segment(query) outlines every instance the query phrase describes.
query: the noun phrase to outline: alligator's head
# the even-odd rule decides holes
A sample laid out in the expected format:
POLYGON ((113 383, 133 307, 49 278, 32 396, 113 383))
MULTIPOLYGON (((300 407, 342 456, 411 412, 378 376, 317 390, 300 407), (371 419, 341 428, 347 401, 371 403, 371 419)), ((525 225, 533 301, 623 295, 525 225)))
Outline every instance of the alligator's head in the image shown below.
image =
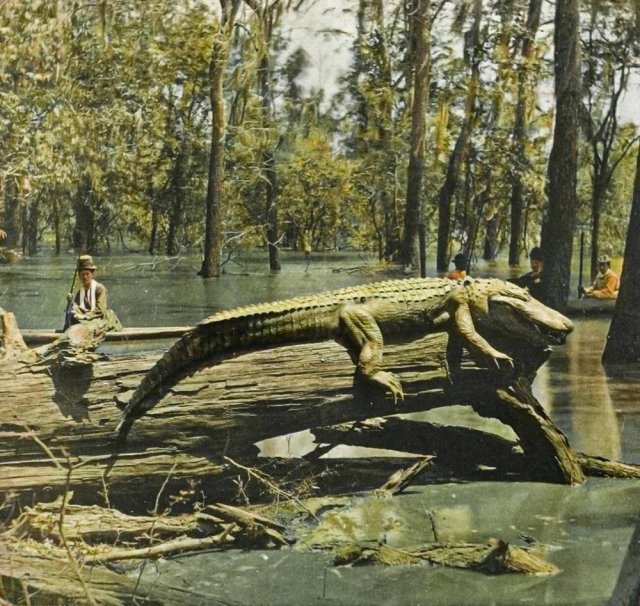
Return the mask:
POLYGON ((553 344, 564 343, 566 337, 573 329, 573 323, 562 314, 546 306, 531 296, 528 291, 513 284, 496 279, 481 280, 477 279, 468 282, 470 309, 474 324, 481 333, 488 332, 515 341, 522 341, 524 346, 545 347, 553 344))

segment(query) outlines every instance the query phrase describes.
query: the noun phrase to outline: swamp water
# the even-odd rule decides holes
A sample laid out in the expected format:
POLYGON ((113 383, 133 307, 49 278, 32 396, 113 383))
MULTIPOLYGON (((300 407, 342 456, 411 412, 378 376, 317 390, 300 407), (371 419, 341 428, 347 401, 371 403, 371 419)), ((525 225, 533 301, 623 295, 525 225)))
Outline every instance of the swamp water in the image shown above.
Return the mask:
MULTIPOLYGON (((309 541, 322 537, 382 541, 396 547, 408 547, 435 540, 427 511, 433 511, 439 541, 483 541, 493 536, 522 546, 524 537, 541 545, 546 559, 562 570, 555 577, 487 576, 472 572, 424 566, 390 568, 376 567, 334 568, 327 553, 300 553, 289 551, 213 552, 146 564, 137 595, 162 596, 165 602, 190 605, 227 604, 252 606, 284 604, 373 605, 502 604, 631 604, 640 571, 640 481, 589 479, 583 486, 571 487, 532 483, 451 483, 411 487, 406 493, 386 500, 354 496, 350 509, 326 511, 309 541)), ((110 302, 125 326, 190 325, 219 310, 260 301, 279 299, 386 278, 381 273, 344 270, 366 265, 366 260, 352 254, 315 255, 309 264, 302 255, 284 255, 282 273, 270 274, 263 259, 252 259, 230 268, 230 274, 219 280, 196 279, 197 259, 168 261, 130 254, 97 258, 97 279, 107 285, 110 302)), ((564 347, 558 347, 537 377, 533 391, 576 450, 640 464, 640 369, 625 367, 607 375, 599 362, 609 323, 609 317, 576 318, 576 329, 564 347)), ((21 328, 60 328, 75 257, 65 254, 59 258, 42 256, 9 266, 0 266, 0 306, 15 313, 21 328)), ((444 423, 469 425, 508 436, 511 430, 456 407, 424 413, 421 418, 444 423)), ((310 447, 311 436, 305 432, 263 444, 263 454, 297 457, 310 447)), ((481 268, 476 275, 507 277, 514 272, 500 264, 481 268)))

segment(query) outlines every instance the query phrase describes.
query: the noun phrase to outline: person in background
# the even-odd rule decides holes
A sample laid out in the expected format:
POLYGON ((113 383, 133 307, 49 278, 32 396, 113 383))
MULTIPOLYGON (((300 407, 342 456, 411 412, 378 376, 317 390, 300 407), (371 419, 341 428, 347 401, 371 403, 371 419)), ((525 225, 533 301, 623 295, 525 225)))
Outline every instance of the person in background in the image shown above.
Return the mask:
POLYGON ((598 259, 598 267, 599 271, 591 287, 582 288, 579 292, 588 298, 607 299, 616 299, 618 295, 619 285, 619 277, 611 270, 610 265, 611 261, 608 256, 603 256, 598 259))
POLYGON ((466 257, 464 253, 458 253, 452 261, 454 263, 455 269, 447 273, 444 277, 451 280, 458 280, 463 279, 467 275, 466 271, 467 265, 467 261, 466 257))
POLYGON ((77 272, 81 282, 81 287, 75 295, 70 294, 66 297, 69 301, 73 300, 73 306, 71 324, 76 324, 83 320, 89 320, 100 317, 104 317, 107 313, 108 308, 107 301, 107 292, 105 287, 94 279, 94 273, 96 268, 90 255, 83 255, 78 258, 77 272))
POLYGON ((544 265, 544 260, 542 250, 538 247, 534 247, 530 250, 529 257, 531 271, 524 274, 516 278, 506 280, 523 288, 527 288, 534 299, 542 300, 543 295, 542 276, 544 265))

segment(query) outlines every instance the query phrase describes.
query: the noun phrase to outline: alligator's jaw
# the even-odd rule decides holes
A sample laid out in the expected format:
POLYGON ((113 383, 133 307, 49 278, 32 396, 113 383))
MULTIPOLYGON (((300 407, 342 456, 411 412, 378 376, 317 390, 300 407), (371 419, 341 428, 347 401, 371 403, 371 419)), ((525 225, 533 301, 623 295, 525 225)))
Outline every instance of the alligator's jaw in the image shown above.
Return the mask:
POLYGON ((493 295, 489 301, 489 326, 495 331, 512 338, 520 340, 534 346, 545 346, 564 343, 566 338, 574 329, 573 323, 563 315, 532 298, 526 300, 500 295, 493 295))

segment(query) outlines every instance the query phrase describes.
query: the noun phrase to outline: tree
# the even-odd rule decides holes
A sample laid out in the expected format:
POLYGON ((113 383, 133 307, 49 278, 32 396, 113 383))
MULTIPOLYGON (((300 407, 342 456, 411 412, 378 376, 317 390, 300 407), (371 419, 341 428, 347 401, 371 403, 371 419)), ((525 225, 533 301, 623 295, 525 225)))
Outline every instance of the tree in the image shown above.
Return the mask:
POLYGON ((208 181, 206 199, 206 215, 204 245, 204 257, 199 274, 204 278, 219 277, 221 270, 221 253, 224 242, 223 224, 227 206, 222 195, 222 182, 224 174, 225 128, 224 101, 224 76, 229 55, 234 21, 240 4, 240 0, 220 0, 221 13, 216 20, 217 28, 214 34, 211 54, 210 73, 211 131, 208 181))
POLYGON ((413 62, 413 96, 411 108, 411 117, 410 154, 407 175, 407 183, 402 258, 403 265, 410 270, 415 264, 415 240, 422 218, 421 206, 425 148, 426 124, 426 115, 428 96, 431 22, 429 12, 429 0, 414 0, 411 13, 412 37, 415 42, 413 62))
POLYGON ((454 148, 449 158, 445 179, 439 192, 437 205, 439 213, 437 254, 437 271, 446 271, 449 265, 451 229, 451 203, 457 186, 461 168, 465 163, 469 150, 469 144, 475 113, 476 100, 480 83, 480 63, 482 52, 480 41, 480 29, 482 14, 482 0, 474 0, 471 29, 465 37, 465 58, 470 67, 470 73, 465 104, 463 123, 454 148))
POLYGON ((367 212, 362 214, 361 235, 365 238, 368 231, 372 247, 376 246, 379 259, 390 261, 397 257, 401 261, 403 213, 399 198, 404 193, 398 183, 405 175, 399 175, 398 158, 407 156, 405 132, 408 112, 406 108, 411 82, 407 85, 404 72, 399 64, 412 54, 406 42, 407 28, 404 24, 414 19, 415 13, 401 20, 403 3, 384 3, 380 0, 359 0, 356 16, 356 35, 353 45, 353 58, 350 69, 343 81, 346 86, 334 100, 341 111, 346 104, 347 112, 343 123, 350 131, 344 142, 351 158, 361 162, 359 188, 368 201, 367 212), (339 103, 343 95, 347 103, 339 103))
POLYGON ((556 114, 553 144, 549 160, 548 174, 549 178, 549 207, 547 217, 543 225, 541 244, 545 257, 545 270, 543 275, 546 303, 561 312, 566 308, 569 294, 577 195, 578 132, 582 90, 581 65, 581 45, 579 33, 579 0, 558 0, 556 7, 554 38, 555 48, 554 55, 556 114))
POLYGON ((511 215, 511 222, 508 264, 512 266, 520 265, 521 240, 523 233, 524 190, 523 177, 524 168, 527 164, 527 157, 525 151, 526 117, 532 100, 531 89, 529 85, 531 67, 535 54, 535 40, 540 21, 542 0, 530 0, 521 52, 521 63, 518 67, 517 84, 517 98, 513 129, 513 166, 511 174, 512 188, 510 201, 511 215))
POLYGON ((640 281, 637 277, 637 269, 640 265, 640 146, 638 146, 637 159, 630 220, 627 233, 623 267, 620 288, 603 355, 603 363, 635 363, 640 362, 640 281))
MULTIPOLYGON (((279 0, 265 6, 254 0, 244 0, 256 14, 259 22, 259 27, 261 34, 260 39, 257 43, 259 48, 258 71, 259 94, 261 99, 262 117, 262 126, 265 132, 265 138, 269 139, 268 132, 274 129, 274 117, 273 113, 274 97, 272 89, 272 75, 271 54, 274 37, 274 30, 278 25, 284 6, 279 0)), ((277 142, 272 142, 268 140, 262 153, 262 158, 265 181, 265 218, 267 227, 266 232, 270 269, 278 272, 281 268, 278 244, 278 217, 276 201, 278 189, 277 185, 276 154, 277 142)))
POLYGON ((595 278, 598 271, 598 260, 600 248, 601 220, 610 187, 616 170, 635 141, 634 133, 619 129, 619 102, 627 90, 630 73, 634 62, 634 56, 638 51, 636 27, 630 15, 625 15, 624 5, 612 12, 606 3, 594 0, 591 5, 591 16, 585 42, 586 67, 584 80, 587 93, 587 114, 584 119, 584 128, 591 153, 592 172, 591 177, 591 280, 595 278), (601 35, 603 31, 607 32, 606 36, 601 35))

